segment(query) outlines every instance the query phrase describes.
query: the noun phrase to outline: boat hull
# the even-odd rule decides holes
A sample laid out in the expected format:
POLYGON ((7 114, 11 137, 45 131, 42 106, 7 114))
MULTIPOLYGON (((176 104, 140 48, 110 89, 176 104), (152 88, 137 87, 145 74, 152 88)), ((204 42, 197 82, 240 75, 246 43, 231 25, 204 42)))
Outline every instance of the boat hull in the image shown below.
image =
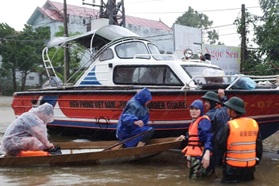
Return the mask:
MULTIPOLYGON (((41 104, 47 102, 53 105, 55 109, 55 121, 47 125, 51 129, 57 128, 60 130, 64 129, 75 133, 79 130, 96 133, 105 133, 105 135, 97 135, 98 138, 104 138, 110 136, 114 139, 118 119, 128 100, 135 94, 137 90, 125 88, 121 89, 91 89, 55 90, 25 92, 15 93, 12 107, 17 117, 24 112, 28 111, 32 106, 41 104)), ((176 136, 180 134, 185 134, 188 129, 191 119, 189 112, 189 106, 194 99, 199 99, 205 94, 206 90, 190 90, 168 89, 150 89, 153 99, 149 106, 150 112, 150 120, 149 125, 155 128, 156 133, 156 137, 163 137, 176 136)), ((260 127, 261 134, 264 139, 271 135, 279 129, 279 90, 229 90, 225 92, 228 97, 236 96, 240 97, 244 100, 247 113, 244 115, 256 119, 260 127)))
POLYGON ((176 140, 176 138, 163 138, 159 139, 152 139, 148 145, 141 147, 126 148, 117 150, 99 150, 101 149, 105 149, 118 141, 96 142, 61 142, 53 143, 61 147, 62 151, 66 149, 71 151, 71 153, 67 154, 44 156, 15 157, 0 157, 0 167, 15 167, 38 166, 85 166, 106 163, 118 162, 127 161, 144 158, 156 154, 173 149, 178 148, 181 142, 176 140), (100 151, 93 152, 73 153, 74 150, 89 150, 96 149, 100 151))

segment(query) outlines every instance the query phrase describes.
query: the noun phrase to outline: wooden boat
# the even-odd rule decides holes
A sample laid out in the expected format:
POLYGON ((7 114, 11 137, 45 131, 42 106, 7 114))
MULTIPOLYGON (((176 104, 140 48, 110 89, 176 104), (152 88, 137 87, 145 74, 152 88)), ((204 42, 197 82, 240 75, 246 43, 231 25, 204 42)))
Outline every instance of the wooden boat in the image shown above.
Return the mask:
POLYGON ((178 148, 181 142, 182 141, 178 141, 173 137, 168 138, 162 138, 152 139, 149 144, 143 147, 123 148, 124 149, 115 150, 107 149, 115 144, 120 144, 116 141, 110 141, 88 142, 56 142, 55 144, 61 147, 62 154, 58 155, 40 156, 10 157, 0 157, 0 167, 15 167, 38 166, 79 166, 90 165, 123 161, 128 161, 151 156, 172 149, 178 148))
MULTIPOLYGON (((109 25, 82 35, 51 41, 48 46, 68 44, 73 42, 77 42, 85 46, 90 52, 88 56, 90 63, 76 82, 63 84, 57 76, 47 53, 47 47, 42 54, 49 80, 42 88, 19 92, 15 92, 12 107, 17 117, 31 108, 46 102, 53 104, 55 112, 55 120, 47 126, 52 130, 64 131, 68 130, 74 134, 92 132, 92 136, 102 139, 109 137, 115 138, 115 132, 119 116, 124 108, 126 103, 140 88, 147 87, 151 91, 153 99, 149 106, 150 112, 150 126, 154 127, 157 137, 177 136, 186 132, 192 119, 189 114, 189 106, 194 99, 199 99, 209 90, 217 91, 218 88, 224 88, 227 97, 237 96, 244 99, 247 111, 246 116, 256 119, 260 126, 260 130, 263 138, 268 137, 279 129, 279 76, 267 76, 263 77, 238 75, 225 75, 224 71, 217 66, 197 59, 181 60, 172 55, 161 54, 156 46, 148 40, 141 38, 123 27, 109 25), (249 89, 237 85, 245 83, 245 78, 252 79, 256 86, 249 89), (270 82, 264 85, 259 85, 263 82, 270 82)), ((71 46, 77 46, 77 44, 72 44, 71 46)))

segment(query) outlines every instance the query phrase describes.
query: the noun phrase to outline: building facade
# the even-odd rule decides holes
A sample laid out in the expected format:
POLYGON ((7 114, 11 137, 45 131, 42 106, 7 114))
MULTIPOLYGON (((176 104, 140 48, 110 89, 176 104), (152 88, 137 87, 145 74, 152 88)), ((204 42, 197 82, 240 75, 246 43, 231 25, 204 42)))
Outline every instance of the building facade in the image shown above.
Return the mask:
MULTIPOLYGON (((150 20, 126 15, 125 17, 126 23, 126 28, 144 38, 148 39, 153 42, 158 46, 161 51, 166 52, 173 52, 173 33, 172 28, 169 27, 161 21, 150 20)), ((60 27, 64 27, 64 4, 58 2, 47 0, 45 4, 41 7, 37 7, 32 14, 28 20, 27 23, 35 28, 43 26, 45 27, 49 27, 51 32, 51 38, 55 37, 55 33, 60 32, 60 27)), ((67 4, 68 24, 68 29, 69 33, 84 33, 93 29, 94 27, 94 21, 98 20, 99 10, 92 8, 67 4)))

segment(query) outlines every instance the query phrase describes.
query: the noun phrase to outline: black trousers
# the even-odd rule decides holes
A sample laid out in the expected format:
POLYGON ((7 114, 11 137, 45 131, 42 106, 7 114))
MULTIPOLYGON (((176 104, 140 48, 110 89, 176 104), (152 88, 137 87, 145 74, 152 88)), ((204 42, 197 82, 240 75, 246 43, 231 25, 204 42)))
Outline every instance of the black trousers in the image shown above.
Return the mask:
POLYGON ((223 176, 221 182, 222 183, 234 183, 245 182, 250 181, 254 179, 255 166, 251 167, 234 167, 227 164, 225 164, 223 168, 223 176))

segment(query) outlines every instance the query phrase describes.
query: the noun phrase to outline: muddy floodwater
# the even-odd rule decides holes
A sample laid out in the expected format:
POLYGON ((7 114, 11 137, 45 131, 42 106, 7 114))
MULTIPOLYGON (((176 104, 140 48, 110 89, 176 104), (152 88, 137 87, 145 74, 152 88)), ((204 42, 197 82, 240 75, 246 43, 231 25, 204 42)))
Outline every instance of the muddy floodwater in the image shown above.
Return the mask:
MULTIPOLYGON (((129 162, 122 162, 110 164, 109 163, 98 165, 79 167, 39 167, 17 168, 0 168, 0 185, 3 186, 56 186, 73 185, 88 186, 92 185, 101 186, 113 186, 117 185, 126 186, 144 186, 148 185, 165 186, 188 185, 195 186, 212 186, 221 185, 219 181, 221 177, 221 168, 217 168, 216 175, 218 177, 212 176, 204 180, 191 180, 187 177, 189 173, 182 155, 179 151, 170 151, 145 160, 129 162)), ((264 145, 264 156, 260 164, 257 168, 254 181, 248 183, 234 184, 238 186, 246 185, 253 186, 279 186, 279 154, 276 153, 279 149, 279 131, 263 141, 264 145)), ((12 101, 12 97, 6 97, 0 96, 0 138, 2 138, 6 128, 15 117, 13 112, 10 106, 12 101)), ((67 137, 50 136, 50 139, 57 138, 70 141, 67 137)))

